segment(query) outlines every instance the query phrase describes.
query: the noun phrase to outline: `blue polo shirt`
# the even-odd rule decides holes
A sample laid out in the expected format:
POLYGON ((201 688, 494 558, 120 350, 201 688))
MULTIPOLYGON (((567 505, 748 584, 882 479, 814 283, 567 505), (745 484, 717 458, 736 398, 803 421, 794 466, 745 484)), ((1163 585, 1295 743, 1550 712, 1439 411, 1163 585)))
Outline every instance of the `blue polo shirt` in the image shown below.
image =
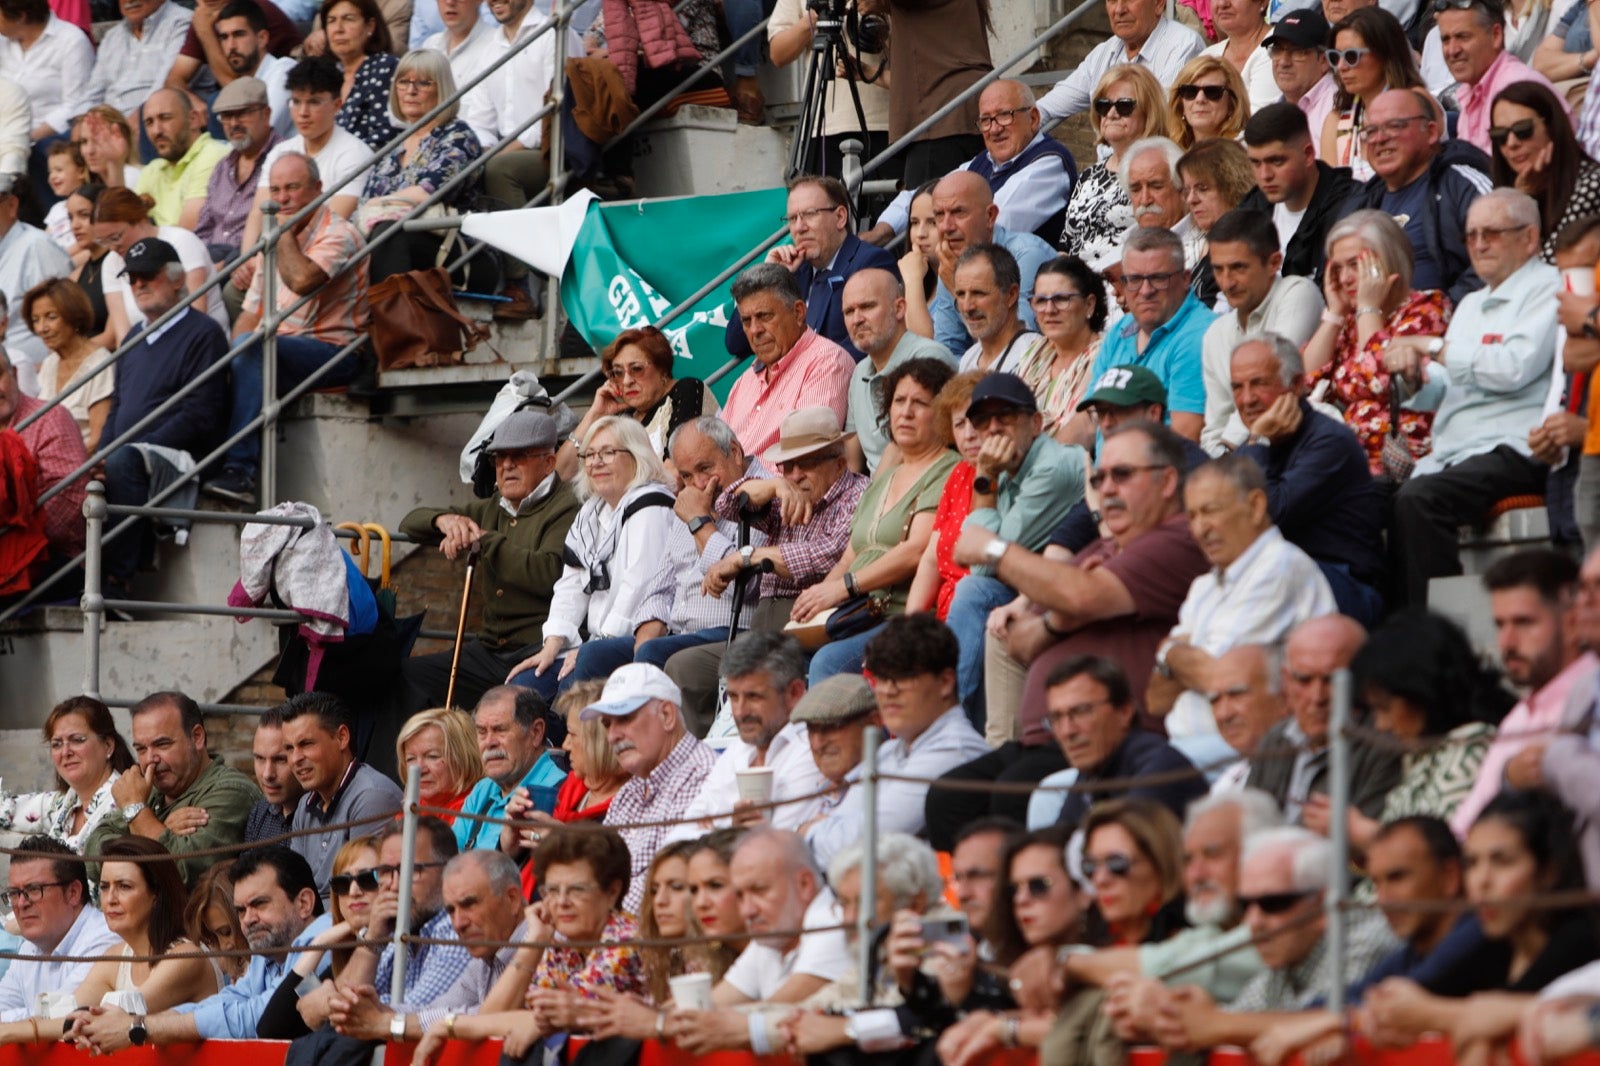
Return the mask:
MULTIPOLYGON (((567 775, 554 760, 551 752, 545 751, 519 782, 519 787, 527 788, 537 810, 553 814, 559 790, 567 775)), ((478 782, 463 803, 462 812, 503 819, 511 795, 515 788, 504 794, 494 778, 486 777, 478 782)), ((495 850, 499 846, 501 826, 458 817, 453 826, 460 850, 478 849, 495 850)))
POLYGON ((1104 340, 1088 380, 1096 383, 1107 369, 1123 366, 1142 366, 1153 372, 1166 387, 1168 420, 1172 411, 1204 415, 1205 395, 1202 367, 1202 343, 1204 334, 1216 315, 1197 300, 1191 291, 1170 320, 1155 329, 1143 354, 1138 351, 1138 324, 1131 315, 1125 315, 1104 340))

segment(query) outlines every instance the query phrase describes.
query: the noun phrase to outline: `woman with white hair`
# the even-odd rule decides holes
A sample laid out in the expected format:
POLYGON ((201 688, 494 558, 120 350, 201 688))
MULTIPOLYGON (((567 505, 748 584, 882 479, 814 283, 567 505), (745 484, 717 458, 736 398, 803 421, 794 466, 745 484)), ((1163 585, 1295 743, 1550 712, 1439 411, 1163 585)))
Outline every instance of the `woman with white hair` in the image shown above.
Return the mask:
POLYGON ((662 553, 676 517, 670 479, 645 430, 637 421, 617 415, 598 419, 585 435, 578 455, 582 469, 575 489, 583 503, 565 539, 563 572, 555 585, 540 652, 520 662, 510 672, 509 683, 530 687, 550 701, 573 670, 584 624, 591 639, 631 636, 640 641, 666 633, 666 621, 635 619, 659 567, 667 564, 662 553))

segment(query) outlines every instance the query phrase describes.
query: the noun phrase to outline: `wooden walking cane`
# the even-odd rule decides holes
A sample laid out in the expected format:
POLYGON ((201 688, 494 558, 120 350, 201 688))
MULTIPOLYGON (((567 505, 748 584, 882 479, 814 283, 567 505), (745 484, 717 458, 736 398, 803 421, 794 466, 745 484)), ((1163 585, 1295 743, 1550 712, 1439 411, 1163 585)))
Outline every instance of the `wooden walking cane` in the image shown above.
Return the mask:
POLYGON ((467 559, 466 574, 450 668, 445 705, 448 709, 455 707, 453 699, 462 644, 474 573, 481 551, 480 545, 475 543, 470 550, 467 559))

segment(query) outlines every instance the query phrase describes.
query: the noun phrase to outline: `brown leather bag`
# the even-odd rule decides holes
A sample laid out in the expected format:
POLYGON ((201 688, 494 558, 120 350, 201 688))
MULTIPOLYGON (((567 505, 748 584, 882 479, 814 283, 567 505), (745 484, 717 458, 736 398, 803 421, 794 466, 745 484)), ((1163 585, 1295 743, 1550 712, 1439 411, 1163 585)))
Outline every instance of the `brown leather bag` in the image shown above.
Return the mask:
POLYGON ((425 270, 394 274, 369 288, 368 299, 371 310, 370 338, 381 370, 457 365, 463 361, 464 354, 489 336, 489 327, 465 318, 455 304, 447 271, 436 267, 425 270))

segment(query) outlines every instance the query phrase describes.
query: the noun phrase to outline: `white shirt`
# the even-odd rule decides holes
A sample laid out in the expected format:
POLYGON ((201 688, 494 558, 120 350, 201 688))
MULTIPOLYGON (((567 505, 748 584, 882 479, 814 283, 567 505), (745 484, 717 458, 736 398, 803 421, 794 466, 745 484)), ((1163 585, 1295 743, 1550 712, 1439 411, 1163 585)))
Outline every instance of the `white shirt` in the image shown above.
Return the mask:
POLYGON ((652 586, 673 524, 679 522, 671 506, 642 507, 617 531, 616 526, 621 515, 636 498, 653 493, 671 495, 671 490, 661 484, 647 483, 628 491, 613 508, 596 495, 585 501, 565 538, 567 555, 576 557, 583 565, 566 564, 553 589, 549 617, 541 632, 544 640, 560 636, 569 648, 580 644, 579 623, 586 623, 590 639, 632 636, 639 607, 652 586), (589 563, 591 557, 604 560, 609 587, 583 591, 592 581, 589 563))
MULTIPOLYGON (((1249 644, 1278 645, 1291 629, 1303 621, 1338 611, 1330 587, 1316 563, 1274 526, 1267 529, 1225 570, 1213 569, 1195 579, 1180 609, 1179 619, 1170 636, 1186 638, 1191 645, 1215 657, 1232 648, 1249 644)), ((1180 694, 1165 722, 1169 738, 1176 739, 1217 733, 1209 702, 1199 691, 1187 690, 1180 694)))
POLYGON ((0 174, 22 175, 28 170, 28 160, 31 149, 31 130, 34 124, 32 108, 27 91, 10 79, 0 78, 0 174))
POLYGON ((1285 201, 1273 205, 1273 223, 1278 235, 1280 249, 1285 249, 1297 233, 1309 206, 1298 211, 1290 209, 1285 201))
MULTIPOLYGON (((542 109, 554 75, 554 33, 545 33, 490 76, 480 87, 485 90, 483 113, 466 119, 471 126, 489 130, 493 136, 483 144, 487 149, 542 109)), ((502 57, 517 42, 536 33, 547 19, 534 8, 530 8, 510 41, 501 27, 487 39, 485 66, 502 57)), ((542 121, 537 121, 520 133, 517 139, 526 149, 540 148, 542 121)), ((580 38, 568 28, 566 55, 583 56, 585 51, 580 38)))
POLYGON ((1047 120, 1060 120, 1085 111, 1090 107, 1092 95, 1102 76, 1113 67, 1128 63, 1145 64, 1163 86, 1171 84, 1186 63, 1204 50, 1205 42, 1199 35, 1180 23, 1162 17, 1135 57, 1129 57, 1125 42, 1114 36, 1097 45, 1071 74, 1056 84, 1038 103, 1041 116, 1047 120))
POLYGON ((41 230, 19 220, 0 239, 0 293, 4 294, 11 309, 4 342, 8 352, 20 353, 30 365, 29 376, 48 354, 47 348, 25 323, 22 311, 22 298, 30 288, 46 279, 69 276, 72 269, 71 260, 64 251, 41 230))
POLYGON ((193 17, 192 12, 174 2, 164 2, 142 23, 140 36, 136 38, 127 20, 116 22, 100 41, 92 73, 85 71, 88 81, 85 91, 85 105, 108 103, 131 118, 152 92, 161 85, 179 51, 193 17))
MULTIPOLYGON (((790 976, 800 973, 835 982, 850 969, 852 962, 843 930, 802 934, 796 947, 785 953, 752 939, 727 971, 723 980, 754 1001, 768 1001, 790 976)), ((823 928, 839 925, 841 918, 836 901, 828 889, 824 888, 808 906, 802 924, 803 928, 823 928)))
MULTIPOLYGON (((421 47, 440 51, 448 59, 457 88, 464 86, 499 55, 490 55, 491 38, 500 32, 500 27, 490 18, 480 16, 461 44, 453 47, 448 46, 448 30, 442 30, 428 37, 421 47)), ((479 85, 466 93, 461 99, 458 117, 469 125, 486 148, 494 144, 498 138, 483 123, 493 112, 489 103, 486 85, 479 85)))
MULTIPOLYGON (((1259 46, 1252 51, 1240 73, 1246 87, 1250 109, 1252 113, 1282 99, 1282 91, 1278 86, 1273 75, 1271 58, 1267 48, 1259 46)), ((1225 53, 1227 40, 1223 39, 1203 50, 1204 55, 1226 60, 1225 53)))
MULTIPOLYGON (((309 155, 316 161, 324 190, 336 188, 335 196, 350 196, 359 200, 364 189, 373 151, 365 143, 342 127, 335 126, 321 150, 315 153, 307 152, 303 135, 296 134, 282 141, 270 150, 262 166, 262 176, 269 175, 273 163, 285 152, 296 152, 309 155)), ((264 195, 267 186, 264 181, 260 188, 264 195)))
MULTIPOLYGON (((214 265, 204 243, 190 231, 176 226, 162 226, 158 228, 158 238, 172 245, 179 255, 181 264, 185 271, 204 270, 208 281, 215 272, 214 265)), ((147 317, 140 311, 124 276, 125 262, 121 255, 112 250, 106 257, 102 273, 102 289, 108 301, 115 294, 120 294, 131 328, 148 321, 147 317)), ((206 293, 204 311, 228 333, 229 327, 228 314, 218 285, 206 293)))
MULTIPOLYGON (((1023 329, 1013 339, 1009 346, 1001 352, 994 364, 987 368, 987 372, 999 373, 1004 372, 1016 373, 1022 361, 1044 338, 1038 333, 1023 329)), ((981 369, 982 346, 981 342, 974 342, 963 354, 959 362, 959 372, 963 373, 981 369)))
POLYGON ((78 27, 51 14, 39 38, 26 51, 16 40, 0 36, 0 75, 25 87, 32 107, 34 125, 45 124, 58 133, 68 132, 71 120, 88 109, 83 97, 88 84, 86 74, 94 66, 94 49, 87 35, 78 27))
POLYGON ((1325 305, 1319 288, 1307 278, 1295 276, 1279 276, 1260 305, 1248 315, 1242 326, 1237 312, 1230 306, 1207 328, 1202 344, 1202 365, 1205 390, 1205 422, 1199 443, 1210 455, 1217 456, 1244 443, 1249 435, 1235 408, 1231 390, 1231 360, 1233 348, 1248 334, 1272 331, 1285 337, 1302 349, 1318 327, 1325 305))
MULTIPOLYGON (((981 735, 974 730, 961 705, 953 706, 909 744, 900 736, 879 747, 877 767, 879 773, 932 780, 991 751, 981 735)), ((858 840, 863 819, 864 789, 853 786, 864 777, 860 766, 846 777, 852 786, 836 809, 807 833, 807 840, 819 864, 825 867, 839 851, 858 840)), ((878 833, 897 832, 920 834, 925 828, 924 808, 929 785, 913 781, 878 781, 878 833)))
POLYGON ((294 59, 264 53, 254 76, 263 82, 266 88, 272 128, 282 137, 287 138, 296 135, 290 111, 290 100, 286 82, 288 74, 295 64, 294 59))
MULTIPOLYGON (((712 828, 724 828, 732 825, 731 812, 738 798, 737 773, 749 769, 758 750, 752 745, 735 739, 720 755, 683 817, 694 820, 673 828, 665 842, 696 839, 712 828)), ((767 751, 764 765, 773 770, 773 801, 802 796, 810 796, 830 787, 830 783, 816 767, 804 723, 790 722, 774 737, 767 751)), ((793 831, 822 810, 823 797, 815 796, 808 800, 772 808, 766 815, 774 828, 793 831)))
MULTIPOLYGON (((47 958, 37 961, 20 958, 13 961, 0 979, 0 1022, 20 1021, 34 1015, 40 993, 75 990, 86 978, 93 962, 57 962, 47 958)), ((28 956, 82 955, 89 956, 103 954, 122 944, 121 938, 109 930, 100 911, 91 906, 85 906, 60 942, 47 952, 25 939, 17 954, 28 956)))

